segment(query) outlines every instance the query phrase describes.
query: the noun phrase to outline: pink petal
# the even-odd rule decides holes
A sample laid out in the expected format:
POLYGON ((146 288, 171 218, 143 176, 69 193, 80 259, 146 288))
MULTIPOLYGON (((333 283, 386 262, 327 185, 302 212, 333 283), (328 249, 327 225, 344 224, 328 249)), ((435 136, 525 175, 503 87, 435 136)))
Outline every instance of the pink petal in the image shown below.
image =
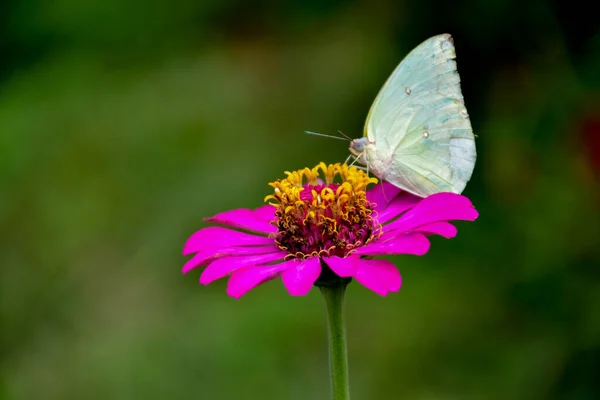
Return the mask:
POLYGON ((341 277, 350 277, 354 276, 358 267, 358 262, 361 256, 350 255, 350 256, 343 258, 335 256, 329 257, 324 257, 323 259, 325 262, 331 269, 334 273, 341 277))
POLYGON ((376 204, 375 210, 380 214, 386 209, 388 205, 402 190, 388 182, 381 182, 366 192, 367 200, 376 204))
POLYGON ((399 291, 402 282, 400 274, 395 265, 389 261, 385 260, 360 260, 359 263, 355 278, 358 282, 381 296, 386 296, 388 292, 395 292, 399 291))
POLYGON ((361 255, 375 255, 398 254, 405 254, 422 255, 426 254, 430 246, 430 242, 424 235, 419 233, 407 234, 404 233, 386 240, 381 240, 386 238, 384 234, 378 241, 357 249, 354 254, 361 255))
POLYGON ((457 228, 453 225, 447 222, 436 222, 428 224, 415 228, 416 229, 413 231, 423 233, 428 235, 433 234, 440 235, 446 238, 452 238, 456 236, 457 232, 457 228))
POLYGON ((254 217, 259 220, 264 220, 262 221, 270 222, 274 220, 275 219, 275 215, 276 207, 272 205, 268 204, 261 206, 253 210, 254 217))
MULTIPOLYGON (((207 218, 206 221, 219 224, 260 233, 275 233, 278 229, 263 217, 268 214, 268 209, 262 209, 258 212, 248 209, 235 209, 218 214, 210 218, 207 218)), ((273 206, 270 207, 274 210, 273 206)))
POLYGON ((392 201, 389 204, 385 210, 381 212, 378 216, 378 220, 380 223, 384 223, 398 216, 402 213, 418 204, 422 199, 418 197, 407 192, 402 192, 392 201))
POLYGON ((227 290, 227 294, 237 299, 256 286, 277 277, 286 267, 286 263, 269 266, 256 266, 240 269, 233 273, 228 282, 227 290))
POLYGON ((213 261, 218 258, 229 256, 254 255, 279 252, 281 250, 273 244, 268 246, 254 247, 233 247, 219 248, 217 247, 203 250, 194 255, 192 258, 185 263, 182 269, 182 273, 186 273, 195 268, 206 264, 213 261))
POLYGON ((283 259, 288 254, 280 250, 280 252, 260 255, 233 257, 228 257, 220 258, 214 261, 207 266, 200 276, 200 283, 206 285, 231 273, 243 267, 255 266, 283 259))
POLYGON ((320 257, 312 257, 303 261, 293 260, 287 262, 289 265, 284 271, 282 275, 283 282, 290 295, 295 296, 304 296, 308 293, 321 273, 320 257))
POLYGON ((183 255, 187 255, 196 252, 212 248, 220 248, 236 246, 248 246, 267 245, 274 244, 274 239, 241 232, 221 227, 208 227, 194 233, 187 241, 183 250, 183 255))
POLYGON ((453 193, 436 193, 424 199, 413 208, 408 211, 397 220, 385 226, 386 231, 395 230, 409 231, 419 226, 434 222, 456 220, 475 220, 478 216, 478 212, 474 209, 470 200, 463 196, 453 193))

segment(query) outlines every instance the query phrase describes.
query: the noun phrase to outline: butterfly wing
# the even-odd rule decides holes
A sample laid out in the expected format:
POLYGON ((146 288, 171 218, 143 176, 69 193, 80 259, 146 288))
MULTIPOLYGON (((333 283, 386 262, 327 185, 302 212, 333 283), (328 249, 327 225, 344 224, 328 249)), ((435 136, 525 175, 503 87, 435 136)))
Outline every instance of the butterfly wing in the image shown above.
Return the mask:
POLYGON ((430 38, 410 52, 394 71, 377 96, 367 118, 365 126, 365 134, 370 143, 374 143, 373 150, 367 153, 367 165, 379 173, 380 177, 401 188, 423 197, 435 193, 448 191, 461 193, 470 178, 474 167, 476 156, 474 137, 460 88, 460 79, 456 68, 454 44, 450 35, 446 34, 430 38))

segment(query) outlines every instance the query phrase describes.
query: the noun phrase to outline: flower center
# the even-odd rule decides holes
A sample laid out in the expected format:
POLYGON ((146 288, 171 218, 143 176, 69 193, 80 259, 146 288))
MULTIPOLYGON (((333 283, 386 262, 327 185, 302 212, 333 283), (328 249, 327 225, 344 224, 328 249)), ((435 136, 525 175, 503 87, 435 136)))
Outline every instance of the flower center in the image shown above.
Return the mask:
POLYGON ((286 172, 287 178, 270 183, 275 193, 266 197, 265 201, 271 200, 271 204, 277 207, 274 224, 279 228, 274 238, 278 246, 289 253, 288 258, 296 258, 303 259, 310 256, 346 256, 354 249, 364 245, 381 234, 381 226, 373 216, 373 204, 368 201, 366 195, 366 188, 369 183, 378 183, 376 178, 368 177, 365 172, 354 167, 339 164, 327 165, 321 163, 312 169, 307 168, 292 172, 286 172))

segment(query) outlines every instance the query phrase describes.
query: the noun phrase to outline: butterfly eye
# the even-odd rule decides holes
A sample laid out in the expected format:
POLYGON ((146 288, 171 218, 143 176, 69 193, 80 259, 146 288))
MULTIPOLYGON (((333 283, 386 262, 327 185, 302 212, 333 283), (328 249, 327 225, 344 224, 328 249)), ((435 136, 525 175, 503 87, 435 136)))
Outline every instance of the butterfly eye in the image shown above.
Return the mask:
POLYGON ((368 143, 368 139, 363 137, 363 138, 354 139, 351 143, 350 148, 359 153, 363 152, 365 149, 366 144, 368 143))

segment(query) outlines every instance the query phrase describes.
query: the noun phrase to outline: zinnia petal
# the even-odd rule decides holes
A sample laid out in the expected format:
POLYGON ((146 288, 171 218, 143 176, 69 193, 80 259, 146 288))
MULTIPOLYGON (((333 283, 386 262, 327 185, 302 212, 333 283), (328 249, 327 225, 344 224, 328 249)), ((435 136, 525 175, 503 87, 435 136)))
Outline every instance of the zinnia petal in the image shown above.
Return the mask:
POLYGON ((187 240, 183 250, 183 255, 188 255, 192 253, 211 248, 220 248, 236 246, 254 246, 275 244, 272 238, 245 233, 221 227, 208 227, 196 232, 187 240))
POLYGON ((385 210, 381 212, 378 216, 378 220, 380 223, 384 223, 396 217, 402 213, 418 204, 422 199, 407 192, 402 192, 392 201, 389 204, 385 210))
POLYGON ((275 219, 275 215, 276 207, 270 204, 266 204, 266 205, 261 206, 256 209, 252 210, 253 214, 256 219, 264 221, 269 222, 273 221, 275 219))
POLYGON ((207 221, 246 230, 265 234, 274 233, 278 230, 274 225, 271 224, 269 220, 264 219, 264 215, 269 209, 259 210, 261 211, 246 209, 236 209, 221 213, 206 219, 207 221))
POLYGON ((282 275, 282 279, 285 286, 289 293, 293 296, 302 296, 308 293, 321 273, 320 257, 311 257, 301 261, 297 260, 293 260, 283 263, 287 265, 282 275))
POLYGON ((367 199, 372 203, 376 204, 375 210, 380 214, 386 209, 388 205, 402 190, 388 182, 383 182, 376 185, 366 193, 367 199))
MULTIPOLYGON (((375 255, 398 254, 405 254, 422 255, 426 254, 430 246, 430 242, 423 234, 417 233, 407 234, 403 233, 396 237, 393 237, 384 241, 380 240, 357 249, 354 254, 361 255, 375 255)), ((384 238, 385 235, 381 237, 384 238)))
MULTIPOLYGON (((209 264, 202 273, 200 277, 200 283, 206 285, 231 273, 241 268, 253 266, 281 260, 286 256, 285 252, 280 251, 280 252, 260 255, 233 257, 224 257, 216 260, 209 264)), ((270 268, 268 267, 260 267, 263 268, 270 268)))
POLYGON ((478 212, 474 209, 470 200, 463 196, 453 193, 438 193, 425 198, 413 208, 405 213, 401 218, 387 225, 385 230, 398 230, 409 231, 419 226, 434 222, 456 220, 475 220, 478 216, 478 212))
POLYGON ((442 236, 446 238, 452 238, 456 236, 457 232, 457 228, 453 225, 447 222, 435 222, 428 224, 424 225, 417 228, 416 227, 414 231, 426 234, 434 234, 442 236))
POLYGON ((358 263, 361 257, 353 254, 344 258, 334 256, 332 257, 324 257, 323 259, 335 274, 341 277, 350 277, 354 276, 358 267, 358 263))
POLYGON ((229 256, 255 255, 280 252, 279 248, 273 244, 268 246, 254 247, 241 247, 211 248, 199 252, 184 264, 182 271, 184 274, 197 267, 204 265, 217 259, 218 258, 229 256))
POLYGON ((234 272, 228 281, 227 294, 235 298, 239 298, 253 288, 258 285, 268 281, 278 276, 286 267, 286 262, 271 266, 256 266, 240 269, 234 272))
POLYGON ((363 285, 381 296, 386 296, 390 292, 395 292, 399 291, 402 282, 400 273, 393 263, 387 260, 363 260, 361 259, 358 264, 358 268, 354 278, 363 285))

